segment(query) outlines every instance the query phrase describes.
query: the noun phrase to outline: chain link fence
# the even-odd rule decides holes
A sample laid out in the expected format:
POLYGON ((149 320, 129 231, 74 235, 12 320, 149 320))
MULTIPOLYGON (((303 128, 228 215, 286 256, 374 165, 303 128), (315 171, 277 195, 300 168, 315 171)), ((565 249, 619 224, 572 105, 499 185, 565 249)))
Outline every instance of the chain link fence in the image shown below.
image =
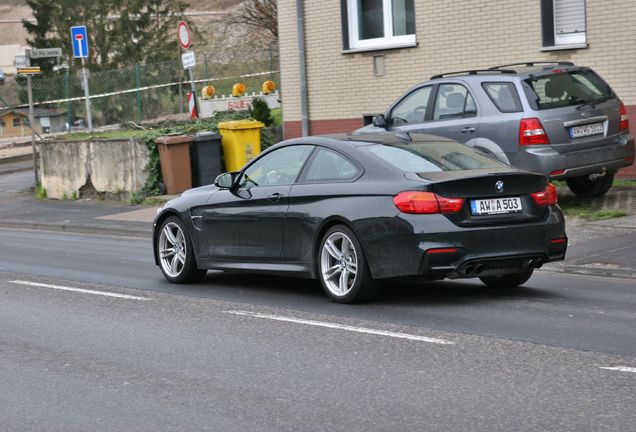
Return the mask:
MULTIPOLYGON (((189 77, 179 60, 139 65, 114 70, 92 72, 88 77, 93 127, 157 119, 187 112, 186 94, 192 89, 189 77)), ((80 129, 86 125, 86 114, 81 69, 61 70, 50 75, 34 76, 32 80, 34 105, 36 117, 48 116, 47 126, 43 125, 43 132, 58 132, 71 129, 80 129)), ((214 55, 209 53, 197 53, 197 65, 192 69, 198 94, 204 85, 214 85, 217 95, 231 95, 232 85, 240 81, 246 85, 248 93, 259 92, 264 80, 274 80, 279 86, 278 57, 277 51, 272 48, 248 53, 243 61, 240 55, 233 56, 232 63, 218 62, 214 55)), ((27 81, 25 77, 8 77, 0 90, 0 114, 8 108, 22 113, 28 108, 27 81)))

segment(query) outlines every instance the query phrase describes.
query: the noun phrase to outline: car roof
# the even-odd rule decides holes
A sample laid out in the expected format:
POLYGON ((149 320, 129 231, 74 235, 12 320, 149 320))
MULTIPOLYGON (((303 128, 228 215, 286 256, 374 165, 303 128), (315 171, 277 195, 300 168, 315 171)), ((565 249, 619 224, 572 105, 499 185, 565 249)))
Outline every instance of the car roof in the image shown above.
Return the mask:
POLYGON ((494 66, 487 69, 476 69, 442 73, 431 76, 429 80, 434 81, 442 79, 450 79, 457 78, 473 80, 479 80, 485 77, 490 78, 494 76, 500 78, 526 76, 532 74, 541 74, 564 70, 574 70, 583 68, 570 62, 558 61, 553 62, 545 61, 539 61, 537 62, 525 62, 513 64, 494 66))

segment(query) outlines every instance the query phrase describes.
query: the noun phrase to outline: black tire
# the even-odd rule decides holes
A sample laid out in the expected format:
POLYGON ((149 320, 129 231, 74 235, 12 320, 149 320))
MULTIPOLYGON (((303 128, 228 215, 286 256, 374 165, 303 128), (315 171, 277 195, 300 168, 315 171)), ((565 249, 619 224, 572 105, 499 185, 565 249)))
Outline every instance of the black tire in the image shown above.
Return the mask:
POLYGON ((523 272, 503 275, 496 276, 492 276, 480 277, 480 279, 484 284, 490 288, 495 289, 502 289, 515 288, 523 284, 529 280, 533 273, 533 270, 528 270, 523 272))
POLYGON ((325 292, 332 301, 339 303, 356 303, 371 300, 378 294, 380 283, 372 278, 363 250, 354 233, 347 227, 343 225, 335 225, 326 231, 321 240, 317 255, 317 267, 318 277, 325 292), (331 273, 331 277, 327 277, 330 269, 334 269, 331 273), (352 280, 350 274, 354 275, 352 280))
POLYGON ((569 188, 577 197, 584 198, 591 198, 600 196, 606 193, 612 186, 614 178, 614 173, 609 173, 590 181, 589 176, 584 176, 565 179, 569 188))
POLYGON ((191 239, 185 226, 181 219, 175 216, 169 216, 162 224, 156 240, 157 243, 155 248, 160 269, 167 280, 173 283, 181 284, 199 282, 206 274, 208 270, 202 270, 197 268, 195 255, 191 239))

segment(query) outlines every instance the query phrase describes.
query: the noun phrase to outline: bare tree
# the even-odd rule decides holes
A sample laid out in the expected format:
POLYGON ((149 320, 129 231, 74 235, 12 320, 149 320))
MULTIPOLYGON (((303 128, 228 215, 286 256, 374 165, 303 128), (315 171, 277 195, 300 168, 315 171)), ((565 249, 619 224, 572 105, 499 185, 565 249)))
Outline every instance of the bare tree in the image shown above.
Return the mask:
POLYGON ((277 0, 239 0, 235 7, 227 11, 223 16, 224 25, 240 24, 252 27, 271 42, 277 42, 278 38, 277 7, 277 0))

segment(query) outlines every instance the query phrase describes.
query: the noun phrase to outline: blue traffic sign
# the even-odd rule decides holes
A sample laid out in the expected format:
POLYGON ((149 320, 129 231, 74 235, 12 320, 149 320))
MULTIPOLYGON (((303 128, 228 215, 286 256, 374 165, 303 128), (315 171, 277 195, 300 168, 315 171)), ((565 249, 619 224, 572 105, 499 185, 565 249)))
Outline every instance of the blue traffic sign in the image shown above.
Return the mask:
POLYGON ((74 26, 70 28, 71 32, 72 45, 73 49, 73 58, 88 58, 88 46, 87 33, 86 26, 74 26))

